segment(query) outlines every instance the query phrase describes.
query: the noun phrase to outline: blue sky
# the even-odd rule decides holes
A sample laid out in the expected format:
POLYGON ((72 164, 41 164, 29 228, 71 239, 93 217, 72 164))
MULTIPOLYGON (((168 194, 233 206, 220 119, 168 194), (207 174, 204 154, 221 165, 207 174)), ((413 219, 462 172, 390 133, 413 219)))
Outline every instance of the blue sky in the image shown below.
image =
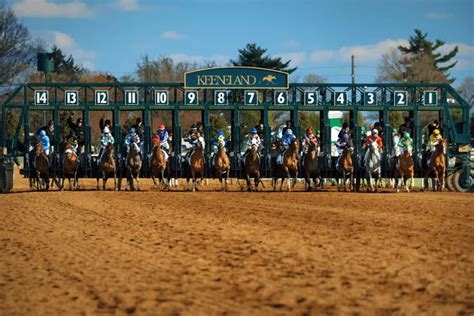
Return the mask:
POLYGON ((79 0, 17 0, 7 2, 35 37, 40 37, 50 44, 56 44, 82 64, 95 70, 107 72, 119 77, 133 73, 140 58, 147 54, 151 57, 170 56, 179 61, 201 62, 214 59, 221 66, 237 56, 237 50, 252 41, 268 49, 268 53, 290 59, 298 69, 292 76, 293 81, 309 73, 315 73, 326 77, 329 82, 350 82, 350 54, 356 55, 356 82, 374 82, 381 55, 393 47, 405 43, 416 27, 428 33, 430 39, 440 38, 446 42, 446 50, 459 45, 458 64, 451 74, 459 79, 454 85, 458 85, 465 76, 474 76, 474 0, 468 0, 335 0, 331 1, 279 0, 108 0, 99 1, 79 0))

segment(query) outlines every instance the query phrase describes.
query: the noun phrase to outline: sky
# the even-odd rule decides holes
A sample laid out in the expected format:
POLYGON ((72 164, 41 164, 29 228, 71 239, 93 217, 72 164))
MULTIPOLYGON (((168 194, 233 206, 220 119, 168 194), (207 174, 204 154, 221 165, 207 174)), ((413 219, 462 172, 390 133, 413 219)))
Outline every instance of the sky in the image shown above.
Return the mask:
POLYGON ((72 54, 77 62, 90 69, 109 73, 119 78, 125 75, 133 75, 137 64, 144 55, 154 58, 168 56, 177 61, 204 63, 213 59, 219 65, 225 65, 238 56, 238 50, 253 42, 267 50, 268 55, 281 57, 285 60, 291 59, 291 66, 299 68, 290 77, 293 82, 302 81, 305 75, 312 73, 325 77, 329 83, 351 82, 351 55, 355 55, 356 83, 374 83, 381 58, 392 46, 405 45, 416 27, 427 33, 430 40, 440 39, 446 42, 443 51, 447 52, 457 45, 460 51, 457 56, 458 63, 451 73, 456 79, 455 86, 459 86, 465 76, 474 76, 474 0, 266 0, 76 0, 3 0, 11 6, 22 23, 28 27, 35 38, 40 38, 50 45, 56 45, 68 54, 72 54))

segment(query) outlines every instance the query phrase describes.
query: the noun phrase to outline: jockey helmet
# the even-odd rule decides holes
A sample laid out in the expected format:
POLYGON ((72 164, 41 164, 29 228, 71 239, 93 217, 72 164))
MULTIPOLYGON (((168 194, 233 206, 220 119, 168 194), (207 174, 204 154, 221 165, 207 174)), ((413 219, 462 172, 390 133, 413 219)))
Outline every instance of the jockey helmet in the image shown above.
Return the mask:
POLYGON ((256 134, 257 133, 257 129, 256 128, 252 128, 251 131, 251 133, 256 134))
POLYGON ((135 128, 131 127, 133 128, 130 128, 129 132, 131 133, 135 133, 136 132, 135 128))
POLYGON ((440 135, 440 133, 439 129, 435 129, 433 132, 434 135, 440 135))
POLYGON ((192 124, 191 126, 191 130, 197 130, 197 128, 196 124, 192 124))
POLYGON ((398 131, 396 128, 393 128, 392 131, 392 133, 396 133, 397 135, 398 131))
POLYGON ((46 136, 46 131, 42 130, 41 130, 39 134, 41 135, 39 136, 46 136))
POLYGON ((374 128, 372 131, 372 134, 377 135, 378 135, 379 132, 378 129, 374 128))
POLYGON ((218 130, 217 132, 217 136, 224 136, 224 132, 222 130, 218 130))
POLYGON ((306 131, 307 134, 313 134, 313 132, 312 128, 308 128, 306 131))
POLYGON ((404 138, 406 139, 410 138, 410 134, 407 132, 406 131, 403 135, 404 138))
POLYGON ((320 130, 318 129, 316 134, 319 135, 320 134, 320 130))
POLYGON ((110 133, 110 130, 106 125, 103 130, 103 133, 107 134, 110 133))
POLYGON ((293 131, 292 130, 288 128, 286 131, 286 134, 289 135, 293 135, 293 131))
POLYGON ((362 125, 360 129, 362 134, 363 133, 365 132, 365 127, 363 126, 362 125))
POLYGON ((161 131, 165 130, 165 125, 164 124, 160 124, 158 128, 159 131, 161 131))

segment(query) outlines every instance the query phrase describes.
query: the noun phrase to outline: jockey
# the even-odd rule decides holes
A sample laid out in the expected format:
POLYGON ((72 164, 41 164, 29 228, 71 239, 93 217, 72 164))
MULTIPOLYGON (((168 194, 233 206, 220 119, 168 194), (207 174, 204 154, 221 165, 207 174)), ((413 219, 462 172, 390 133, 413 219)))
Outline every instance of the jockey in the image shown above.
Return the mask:
POLYGON ((46 155, 49 157, 50 151, 50 140, 45 130, 40 130, 39 135, 37 139, 37 141, 41 143, 41 146, 46 155))
POLYGON ((164 124, 160 124, 157 131, 156 130, 156 135, 159 137, 160 141, 160 145, 162 149, 164 149, 168 154, 170 148, 169 143, 170 137, 168 132, 164 124))
POLYGON ((312 128, 308 128, 306 131, 306 133, 302 141, 303 152, 306 152, 309 147, 310 143, 314 143, 317 147, 318 141, 318 137, 313 134, 313 132, 312 128))
POLYGON ((226 144, 225 135, 223 131, 221 130, 217 130, 214 141, 212 143, 211 161, 211 165, 214 166, 214 162, 220 146, 226 151, 226 147, 225 149, 226 144))
POLYGON ((436 145, 442 140, 442 136, 439 129, 435 129, 431 135, 430 134, 428 148, 430 152, 434 152, 436 148, 436 145))
POLYGON ((247 140, 246 142, 248 146, 248 147, 242 158, 244 159, 244 158, 250 151, 253 144, 254 146, 254 143, 257 147, 257 154, 260 155, 260 151, 263 147, 260 137, 259 138, 257 127, 256 129, 255 127, 251 129, 250 133, 251 134, 247 136, 247 140))
POLYGON ((338 137, 339 137, 336 143, 336 146, 340 155, 343 151, 346 147, 350 148, 353 147, 352 141, 349 135, 349 128, 347 124, 348 123, 344 123, 343 128, 339 133, 338 137))
POLYGON ((105 151, 105 149, 108 144, 109 143, 114 144, 115 141, 113 136, 110 131, 109 127, 105 126, 104 125, 103 131, 101 135, 101 141, 100 145, 99 154, 97 162, 99 164, 105 151))
POLYGON ((138 145, 140 156, 141 154, 141 152, 140 147, 141 141, 134 127, 130 128, 129 133, 125 138, 124 145, 125 143, 126 153, 128 154, 130 150, 130 147, 132 143, 136 143, 138 145))
POLYGON ((380 153, 383 146, 382 138, 378 135, 379 133, 378 129, 374 128, 372 131, 371 135, 368 138, 365 143, 365 145, 367 149, 365 155, 364 161, 367 161, 369 157, 369 154, 370 150, 368 149, 370 145, 374 142, 376 142, 378 151, 375 153, 379 156, 377 157, 380 158, 380 153))
POLYGON ((403 134, 403 138, 399 141, 398 145, 399 147, 405 149, 403 150, 408 150, 408 151, 411 157, 412 153, 413 147, 413 141, 408 132, 406 132, 403 134))
POLYGON ((204 138, 201 134, 198 128, 194 123, 191 127, 190 131, 188 133, 188 137, 183 140, 187 142, 192 145, 191 150, 190 150, 186 153, 185 157, 185 161, 187 161, 190 165, 190 158, 195 149, 199 143, 201 143, 204 153, 205 143, 204 138))
POLYGON ((401 147, 399 145, 401 138, 400 140, 400 135, 398 134, 398 130, 395 128, 393 128, 392 131, 392 146, 393 144, 392 153, 393 157, 396 157, 398 160, 398 158, 401 154, 401 150, 400 152, 401 147))
POLYGON ((282 144, 282 151, 280 151, 276 159, 276 163, 278 164, 282 164, 283 162, 284 153, 287 151, 291 143, 296 137, 293 133, 292 129, 291 128, 287 128, 283 136, 281 144, 282 144))

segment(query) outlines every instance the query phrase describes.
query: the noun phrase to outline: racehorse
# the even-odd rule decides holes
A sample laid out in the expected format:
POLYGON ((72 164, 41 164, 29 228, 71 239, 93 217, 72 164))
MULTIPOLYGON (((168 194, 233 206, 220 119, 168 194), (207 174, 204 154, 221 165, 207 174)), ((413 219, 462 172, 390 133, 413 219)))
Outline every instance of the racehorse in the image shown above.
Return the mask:
POLYGON ((367 184, 367 192, 378 191, 378 181, 381 180, 381 158, 378 152, 378 147, 376 141, 372 141, 368 147, 368 154, 367 158, 365 162, 365 169, 367 184), (372 177, 376 178, 375 179, 375 190, 372 184, 372 177))
POLYGON ((298 168, 298 157, 299 143, 297 139, 293 139, 288 150, 284 153, 282 166, 277 164, 275 175, 273 178, 273 188, 275 192, 279 178, 281 179, 280 190, 282 192, 283 184, 286 177, 289 192, 296 183, 298 168))
POLYGON ((435 150, 431 156, 430 163, 424 177, 424 190, 426 190, 428 186, 428 176, 432 173, 434 173, 436 180, 436 184, 437 185, 433 184, 433 190, 442 191, 444 190, 446 170, 446 160, 444 155, 447 145, 447 139, 442 138, 436 145, 435 150))
POLYGON ((170 178, 169 165, 167 159, 166 161, 165 153, 160 146, 160 142, 159 137, 154 146, 153 150, 151 162, 151 176, 153 180, 154 185, 158 187, 155 177, 159 175, 159 186, 160 190, 165 188, 170 189, 170 183, 171 179, 170 178))
POLYGON ((414 181, 414 162, 409 150, 406 148, 404 148, 403 152, 399 159, 399 169, 395 169, 395 188, 398 193, 399 191, 398 185, 399 187, 398 177, 402 182, 402 186, 405 187, 406 193, 413 189, 414 181), (407 186, 406 181, 410 178, 410 187, 407 186))
POLYGON ((313 182, 314 189, 316 189, 317 184, 320 177, 320 172, 317 153, 317 146, 316 142, 310 141, 307 151, 303 157, 303 170, 307 191, 312 191, 311 182, 311 178, 313 182))
POLYGON ((354 168, 352 160, 352 155, 353 151, 352 147, 346 146, 338 159, 336 171, 337 179, 336 177, 337 185, 337 189, 339 192, 341 188, 340 185, 341 185, 339 180, 342 179, 342 184, 345 192, 347 189, 347 179, 350 179, 349 190, 351 191, 353 190, 354 172, 354 168))
POLYGON ((36 186, 37 190, 49 190, 49 179, 50 175, 49 170, 48 157, 44 151, 40 143, 38 142, 35 147, 35 176, 36 186))
POLYGON ((125 190, 128 190, 129 186, 131 191, 135 191, 135 185, 134 181, 138 182, 137 183, 137 190, 140 191, 139 175, 142 166, 142 162, 140 154, 140 149, 137 143, 134 142, 130 145, 130 149, 126 157, 126 178, 127 176, 125 190))
MULTIPOLYGON (((255 186, 253 190, 256 191, 259 183, 261 182, 260 175, 260 164, 258 152, 257 147, 258 146, 254 140, 252 140, 251 146, 250 150, 245 157, 244 162, 244 167, 247 187, 247 191, 252 191, 250 179, 253 177, 255 186)), ((262 181, 263 188, 264 186, 262 181)))
POLYGON ((230 169, 230 161, 226 153, 225 147, 221 144, 219 144, 218 147, 218 151, 215 158, 214 159, 214 165, 215 173, 219 179, 221 186, 222 191, 227 191, 228 189, 228 180, 230 169))
POLYGON ((115 153, 114 144, 108 143, 102 156, 100 159, 99 164, 98 170, 96 178, 97 182, 97 190, 99 190, 99 178, 102 178, 103 182, 103 190, 106 190, 106 183, 110 175, 113 175, 114 181, 114 191, 117 187, 116 170, 115 153))
POLYGON ((65 178, 69 179, 68 180, 70 190, 77 189, 78 185, 77 170, 78 172, 79 163, 78 158, 75 152, 74 152, 70 143, 67 143, 63 152, 63 159, 62 178, 61 189, 65 188, 64 187, 65 178), (71 177, 73 180, 73 185, 71 185, 71 177))
POLYGON ((186 163, 187 168, 186 177, 187 182, 186 185, 186 190, 189 190, 189 181, 192 177, 193 184, 192 182, 192 191, 194 192, 198 190, 197 185, 197 179, 200 178, 200 184, 202 183, 204 176, 204 165, 203 146, 202 141, 198 140, 193 152, 191 154, 188 161, 186 163))

